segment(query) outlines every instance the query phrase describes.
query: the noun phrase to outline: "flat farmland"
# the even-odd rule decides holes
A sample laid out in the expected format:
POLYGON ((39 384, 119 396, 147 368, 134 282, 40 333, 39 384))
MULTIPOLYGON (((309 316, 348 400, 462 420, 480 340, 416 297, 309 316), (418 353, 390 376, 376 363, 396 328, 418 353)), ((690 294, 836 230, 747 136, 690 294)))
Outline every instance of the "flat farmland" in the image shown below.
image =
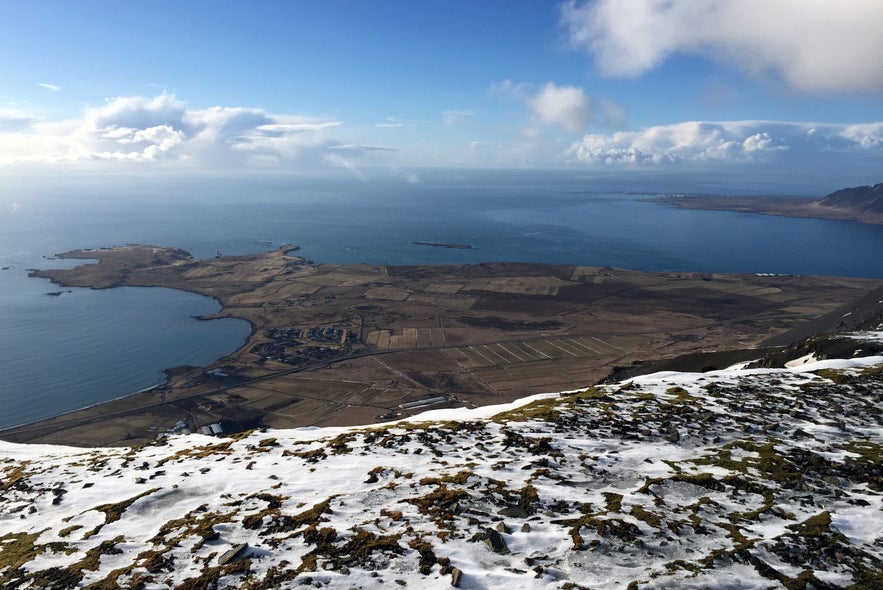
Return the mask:
POLYGON ((656 273, 601 267, 507 263, 443 266, 323 265, 295 256, 290 245, 262 254, 196 260, 183 250, 158 246, 128 246, 68 252, 61 257, 100 262, 72 268, 33 272, 61 285, 106 288, 118 286, 157 286, 184 289, 216 298, 224 307, 211 317, 237 317, 250 321, 254 332, 243 347, 207 367, 174 367, 163 387, 1 433, 12 441, 81 444, 130 444, 149 439, 183 419, 191 429, 220 421, 232 429, 259 426, 284 427, 370 423, 414 413, 413 405, 432 399, 436 406, 471 406, 508 401, 529 394, 589 387, 616 367, 684 354, 761 346, 768 341, 843 321, 856 301, 883 287, 882 281, 836 277, 811 277, 751 274, 731 275, 678 272, 656 273))

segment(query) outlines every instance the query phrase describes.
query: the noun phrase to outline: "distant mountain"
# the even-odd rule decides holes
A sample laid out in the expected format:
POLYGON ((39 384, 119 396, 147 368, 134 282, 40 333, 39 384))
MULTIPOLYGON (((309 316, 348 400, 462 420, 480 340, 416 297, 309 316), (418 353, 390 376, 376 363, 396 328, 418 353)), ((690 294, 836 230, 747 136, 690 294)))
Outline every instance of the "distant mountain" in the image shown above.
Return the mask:
POLYGON ((864 186, 849 188, 838 190, 828 195, 821 200, 819 204, 825 206, 852 210, 858 212, 879 213, 883 213, 883 182, 872 186, 864 186))
POLYGON ((719 210, 803 218, 807 217, 836 220, 847 220, 870 224, 883 224, 883 183, 872 186, 865 186, 842 189, 834 192, 821 199, 769 196, 697 195, 675 194, 649 200, 687 209, 719 210))

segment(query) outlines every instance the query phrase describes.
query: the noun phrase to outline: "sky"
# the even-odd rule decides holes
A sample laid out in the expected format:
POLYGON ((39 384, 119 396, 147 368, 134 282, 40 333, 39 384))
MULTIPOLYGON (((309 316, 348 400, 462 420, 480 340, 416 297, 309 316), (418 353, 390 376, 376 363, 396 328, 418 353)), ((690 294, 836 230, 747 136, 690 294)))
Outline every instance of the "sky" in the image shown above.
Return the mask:
POLYGON ((91 0, 0 0, 0 173, 16 174, 238 172, 364 175, 366 171, 456 167, 483 168, 573 169, 604 173, 641 170, 836 175, 866 183, 883 181, 883 4, 880 0, 607 0, 526 1, 270 0, 254 3, 214 0, 131 2, 91 0))

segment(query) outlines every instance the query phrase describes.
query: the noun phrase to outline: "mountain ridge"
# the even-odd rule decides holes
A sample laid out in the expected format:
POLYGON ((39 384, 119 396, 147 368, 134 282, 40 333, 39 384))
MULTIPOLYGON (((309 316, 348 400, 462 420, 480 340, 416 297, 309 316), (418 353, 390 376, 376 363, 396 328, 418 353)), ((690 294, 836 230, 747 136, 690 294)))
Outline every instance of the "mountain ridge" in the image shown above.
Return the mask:
POLYGON ((744 212, 776 216, 853 221, 870 224, 883 224, 883 183, 879 184, 840 189, 820 198, 773 196, 746 196, 703 194, 672 194, 662 197, 646 199, 649 201, 668 204, 679 208, 690 209, 744 212))
POLYGON ((860 212, 867 212, 883 214, 883 183, 879 183, 874 185, 869 185, 840 189, 829 194, 819 201, 819 205, 838 208, 849 209, 860 212))

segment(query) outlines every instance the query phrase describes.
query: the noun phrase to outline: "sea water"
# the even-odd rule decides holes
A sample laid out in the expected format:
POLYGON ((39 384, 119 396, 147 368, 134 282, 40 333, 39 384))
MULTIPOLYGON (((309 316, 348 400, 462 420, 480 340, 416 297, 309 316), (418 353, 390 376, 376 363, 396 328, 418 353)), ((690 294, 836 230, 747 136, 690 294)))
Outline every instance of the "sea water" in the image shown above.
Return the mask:
POLYGON ((883 227, 850 222, 787 218, 729 212, 688 210, 646 201, 657 194, 675 192, 820 196, 826 192, 809 187, 653 178, 586 178, 576 174, 472 173, 386 179, 348 182, 277 177, 108 180, 84 177, 0 188, 0 269, 0 324, 0 429, 126 395, 161 382, 165 367, 208 364, 241 346, 251 331, 248 323, 233 319, 201 321, 192 317, 217 312, 218 302, 201 296, 165 289, 125 288, 105 290, 69 289, 27 276, 29 268, 49 268, 82 263, 50 259, 61 251, 136 243, 182 247, 199 258, 264 251, 289 243, 301 246, 299 254, 318 263, 459 264, 489 261, 515 261, 621 267, 652 271, 674 270, 739 273, 820 274, 883 278, 883 227), (447 249, 414 244, 421 241, 469 244, 474 249, 447 249))

